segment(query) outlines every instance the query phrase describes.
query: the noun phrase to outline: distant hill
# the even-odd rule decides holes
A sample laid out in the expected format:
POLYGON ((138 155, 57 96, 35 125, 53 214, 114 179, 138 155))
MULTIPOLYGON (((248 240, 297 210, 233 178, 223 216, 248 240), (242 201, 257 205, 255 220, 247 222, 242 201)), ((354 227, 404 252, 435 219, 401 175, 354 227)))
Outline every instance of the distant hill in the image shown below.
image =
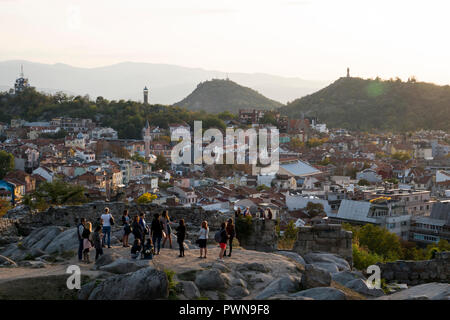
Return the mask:
POLYGON ((230 80, 213 79, 213 80, 200 83, 192 93, 180 102, 173 104, 176 106, 185 108, 189 110, 203 110, 212 113, 219 113, 225 111, 229 111, 233 113, 238 113, 240 109, 264 109, 268 110, 280 107, 283 104, 267 98, 251 88, 244 87, 230 80))
POLYGON ((377 129, 399 131, 406 131, 422 129, 435 129, 450 130, 450 86, 440 86, 429 83, 417 82, 387 81, 356 78, 342 78, 315 93, 296 100, 280 109, 281 113, 290 116, 299 117, 303 115, 316 116, 331 127, 339 127, 360 130, 370 130, 377 129))
POLYGON ((330 83, 326 81, 311 81, 298 78, 290 78, 258 73, 230 73, 193 68, 182 67, 174 65, 145 63, 125 62, 102 67, 90 68, 81 68, 59 63, 55 64, 46 64, 17 60, 0 62, 0 90, 9 90, 12 86, 19 73, 21 64, 23 64, 25 76, 29 78, 31 85, 37 88, 49 88, 42 91, 49 92, 63 91, 83 96, 87 94, 94 100, 99 95, 109 100, 129 100, 143 101, 142 91, 145 85, 150 88, 149 101, 153 104, 171 104, 182 99, 195 89, 198 83, 216 78, 225 79, 227 76, 234 81, 257 90, 266 96, 284 103, 318 90, 330 83))

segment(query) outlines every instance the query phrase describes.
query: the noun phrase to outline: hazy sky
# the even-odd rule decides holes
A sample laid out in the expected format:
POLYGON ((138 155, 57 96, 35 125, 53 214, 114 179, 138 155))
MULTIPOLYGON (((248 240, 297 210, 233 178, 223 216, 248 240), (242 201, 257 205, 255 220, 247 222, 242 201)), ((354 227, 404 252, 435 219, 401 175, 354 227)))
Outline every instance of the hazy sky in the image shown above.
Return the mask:
POLYGON ((450 83, 449 1, 432 0, 372 0, 131 0, 127 1, 119 0, 0 0, 0 60, 22 59, 46 63, 63 63, 85 67, 101 66, 126 61, 164 63, 231 72, 261 72, 307 79, 332 80, 345 74, 346 67, 350 66, 352 75, 363 77, 379 77, 386 78, 398 76, 404 79, 413 74, 420 80, 446 84, 450 83))

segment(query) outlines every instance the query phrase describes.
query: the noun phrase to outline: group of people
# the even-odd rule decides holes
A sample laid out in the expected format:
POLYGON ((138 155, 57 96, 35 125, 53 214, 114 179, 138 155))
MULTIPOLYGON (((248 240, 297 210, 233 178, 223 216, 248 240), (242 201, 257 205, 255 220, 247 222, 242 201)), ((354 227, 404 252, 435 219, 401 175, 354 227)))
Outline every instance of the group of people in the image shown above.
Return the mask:
MULTIPOLYGON (((267 219, 270 220, 273 218, 273 214, 271 209, 269 207, 267 210, 267 215, 265 212, 261 207, 259 207, 256 214, 254 216, 257 218, 267 219)), ((235 212, 235 218, 238 219, 239 217, 246 216, 253 216, 251 212, 249 207, 245 208, 243 212, 242 211, 240 207, 238 207, 238 208, 235 212)))
MULTIPOLYGON (((122 246, 131 248, 131 258, 152 259, 154 255, 159 255, 161 249, 168 242, 171 249, 172 247, 172 222, 166 209, 162 214, 154 213, 152 222, 149 225, 145 220, 145 213, 141 212, 133 217, 131 222, 128 210, 124 210, 121 220, 123 228, 122 246), (132 247, 129 243, 129 236, 131 233, 134 237, 134 241, 132 247)), ((115 222, 113 217, 110 212, 109 208, 105 208, 104 212, 98 220, 95 226, 84 218, 81 218, 77 228, 79 243, 78 258, 80 262, 90 263, 90 249, 95 248, 95 261, 103 254, 103 248, 111 248, 111 229, 115 222)), ((221 249, 218 258, 221 262, 225 256, 231 257, 233 242, 236 235, 235 226, 231 218, 226 222, 222 222, 220 231, 216 233, 215 238, 221 249), (229 249, 228 256, 226 252, 227 245, 229 249)), ((200 258, 206 259, 207 255, 207 243, 209 236, 209 229, 207 221, 203 221, 198 236, 197 243, 200 249, 200 258)), ((175 229, 179 248, 179 257, 185 256, 184 248, 187 231, 184 219, 178 220, 178 227, 175 229)))

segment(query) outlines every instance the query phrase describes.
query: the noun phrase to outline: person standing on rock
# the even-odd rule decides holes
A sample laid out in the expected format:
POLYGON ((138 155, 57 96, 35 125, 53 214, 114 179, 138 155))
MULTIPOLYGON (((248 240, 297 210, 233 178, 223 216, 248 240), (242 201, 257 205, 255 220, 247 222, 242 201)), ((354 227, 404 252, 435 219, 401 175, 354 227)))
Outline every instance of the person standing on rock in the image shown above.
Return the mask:
POLYGON ((198 258, 202 258, 206 259, 207 257, 207 241, 209 234, 209 229, 207 221, 203 221, 201 225, 201 228, 199 232, 199 237, 198 242, 200 249, 200 257, 198 258), (203 254, 203 250, 204 252, 204 257, 203 254))
POLYGON ((144 244, 145 242, 145 235, 147 235, 151 232, 149 232, 149 228, 145 220, 145 215, 142 211, 139 215, 139 223, 143 231, 142 237, 141 239, 141 243, 144 244))
POLYGON ((177 232, 177 242, 179 246, 179 250, 180 252, 179 257, 184 257, 184 242, 186 234, 186 228, 184 219, 182 219, 179 221, 179 225, 176 230, 177 232))
POLYGON ((84 243, 82 235, 84 230, 84 226, 86 221, 84 217, 83 216, 80 220, 80 222, 77 227, 77 234, 79 242, 78 255, 78 259, 80 263, 83 259, 83 255, 84 243))
POLYGON ((227 244, 228 239, 228 235, 226 230, 227 224, 226 222, 221 223, 220 238, 219 245, 221 250, 220 251, 218 260, 222 262, 224 261, 223 259, 227 244))
POLYGON ((162 245, 163 249, 165 246, 165 244, 168 238, 170 246, 171 250, 172 249, 172 245, 171 228, 170 224, 171 224, 168 212, 168 210, 165 210, 161 219, 161 221, 163 225, 164 231, 166 235, 164 238, 162 245))
POLYGON ((105 208, 105 212, 106 213, 102 214, 101 218, 103 221, 103 230, 102 230, 104 235, 102 245, 103 243, 103 247, 105 247, 105 240, 107 237, 106 243, 109 249, 110 247, 111 249, 111 223, 113 220, 112 216, 109 211, 109 208, 107 207, 105 208))
POLYGON ((135 215, 131 226, 133 235, 135 239, 138 239, 142 241, 143 237, 144 229, 143 231, 142 227, 139 222, 140 219, 138 215, 135 215))
POLYGON ((161 242, 163 235, 163 225, 160 219, 160 214, 156 213, 152 222, 151 227, 151 231, 153 243, 155 247, 155 255, 159 255, 161 247, 161 242))
POLYGON ((122 240, 123 247, 129 247, 128 241, 129 235, 131 232, 130 222, 129 213, 127 209, 125 210, 124 210, 122 218, 123 230, 124 232, 122 240))
POLYGON ((92 248, 91 236, 92 230, 92 226, 91 222, 86 222, 85 225, 84 230, 82 235, 83 239, 83 254, 84 262, 89 264, 90 262, 89 254, 90 250, 90 248, 92 248))
POLYGON ((102 240, 103 236, 102 229, 100 225, 97 225, 95 229, 93 235, 92 240, 93 238, 93 243, 95 250, 96 254, 95 255, 95 262, 102 254, 103 256, 102 240))
MULTIPOLYGON (((233 219, 231 217, 228 221, 226 228, 227 234, 228 234, 229 252, 228 257, 231 257, 232 249, 232 245, 235 235, 235 227, 233 223, 233 219)), ((223 256, 226 256, 226 252, 225 250, 225 255, 223 256)))

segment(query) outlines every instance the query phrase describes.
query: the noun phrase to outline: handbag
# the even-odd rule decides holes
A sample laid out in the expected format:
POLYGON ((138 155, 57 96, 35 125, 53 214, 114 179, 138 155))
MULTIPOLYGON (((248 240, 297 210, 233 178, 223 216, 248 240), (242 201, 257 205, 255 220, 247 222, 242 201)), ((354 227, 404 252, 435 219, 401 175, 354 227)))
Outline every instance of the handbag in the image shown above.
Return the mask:
POLYGON ((110 224, 112 227, 115 223, 113 216, 110 214, 110 224))

